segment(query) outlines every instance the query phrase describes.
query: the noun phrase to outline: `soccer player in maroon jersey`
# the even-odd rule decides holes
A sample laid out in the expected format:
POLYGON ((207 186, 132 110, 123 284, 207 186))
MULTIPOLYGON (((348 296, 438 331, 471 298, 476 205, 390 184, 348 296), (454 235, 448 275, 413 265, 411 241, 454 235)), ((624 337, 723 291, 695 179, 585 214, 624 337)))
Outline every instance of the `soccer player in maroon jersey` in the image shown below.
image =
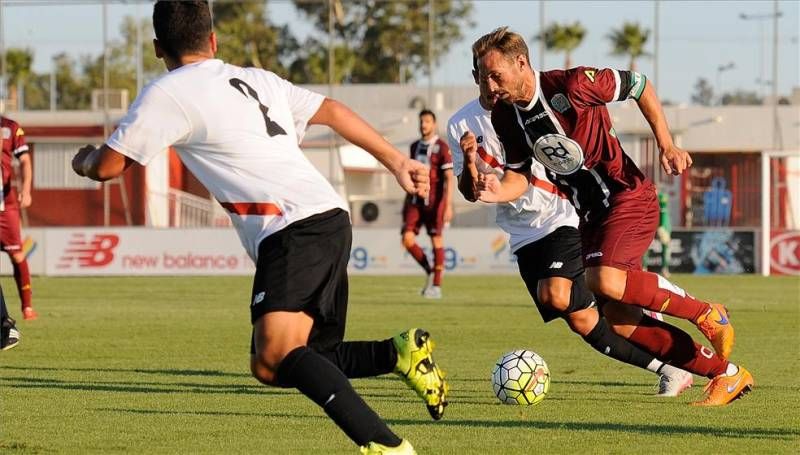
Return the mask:
POLYGON ((441 283, 444 266, 444 254, 443 231, 445 226, 452 218, 451 196, 453 184, 452 157, 447 143, 437 135, 435 113, 426 109, 419 113, 421 139, 411 144, 410 151, 411 157, 430 166, 430 190, 429 197, 425 199, 415 196, 407 195, 403 207, 403 218, 402 239, 403 245, 412 257, 417 261, 427 274, 426 284, 420 293, 427 298, 438 299, 442 296, 441 283), (415 240, 423 223, 431 239, 434 258, 434 264, 432 269, 423 250, 415 240))
POLYGON ((34 310, 31 303, 31 279, 28 265, 22 246, 20 227, 20 209, 29 207, 32 201, 31 196, 32 166, 28 146, 25 140, 24 131, 17 122, 3 116, 0 120, 0 131, 2 135, 0 174, 2 182, 2 190, 0 190, 0 247, 10 256, 13 267, 14 278, 20 296, 22 313, 25 320, 32 320, 37 318, 37 314, 34 310), (15 157, 19 161, 22 178, 22 183, 19 194, 13 184, 13 172, 12 161, 15 157))
POLYGON ((707 397, 698 405, 725 405, 752 389, 753 379, 748 371, 727 361, 733 345, 733 330, 724 306, 698 300, 659 275, 640 270, 641 259, 658 227, 659 205, 654 185, 624 152, 614 131, 606 103, 634 99, 655 135, 664 171, 677 175, 691 165, 690 155, 674 144, 655 90, 643 75, 636 72, 586 67, 539 72, 532 69, 525 39, 503 27, 480 38, 473 44, 473 55, 478 61, 479 81, 496 101, 491 116, 493 125, 506 152, 506 170, 501 181, 491 174, 478 183, 484 202, 504 202, 518 198, 528 187, 531 160, 535 159, 547 169, 548 178, 569 196, 579 215, 582 246, 588 283, 595 295, 606 302, 604 311, 609 319, 619 323, 630 322, 630 329, 620 329, 621 334, 667 362, 691 372, 712 378, 707 397), (696 343, 680 329, 652 318, 642 318, 640 309, 613 303, 620 302, 692 321, 712 343, 717 354, 696 343))

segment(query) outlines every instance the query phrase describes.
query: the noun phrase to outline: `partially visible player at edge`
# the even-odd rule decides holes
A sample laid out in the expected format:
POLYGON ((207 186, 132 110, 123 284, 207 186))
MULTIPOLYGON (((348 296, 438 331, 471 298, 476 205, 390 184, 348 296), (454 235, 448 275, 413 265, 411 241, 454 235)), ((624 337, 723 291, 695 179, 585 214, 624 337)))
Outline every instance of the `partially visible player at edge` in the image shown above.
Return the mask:
POLYGON ((9 315, 1 286, 0 288, 0 350, 4 351, 14 348, 19 344, 20 334, 15 325, 15 321, 9 315))
MULTIPOLYGON (((693 379, 691 374, 662 362, 615 333, 606 319, 600 316, 594 296, 587 286, 582 262, 580 236, 577 229, 578 219, 574 209, 561 192, 547 180, 543 165, 533 162, 531 168, 531 182, 524 194, 517 200, 496 204, 496 223, 508 234, 512 253, 516 255, 520 274, 545 324, 559 317, 592 348, 609 357, 659 374, 658 396, 673 398, 692 385, 693 379)), ((467 200, 474 202, 478 197, 477 183, 486 174, 503 175, 504 152, 492 126, 490 115, 497 98, 488 95, 485 85, 479 85, 479 97, 464 106, 449 119, 447 127, 447 138, 453 152, 454 173, 458 178, 458 187, 467 200)), ((472 73, 476 84, 478 72, 475 66, 472 73)))
POLYGON ((308 124, 326 125, 351 142, 368 151, 387 167, 405 190, 425 198, 429 189, 428 168, 395 149, 364 121, 343 104, 294 85, 263 69, 235 67, 213 57, 218 47, 207 1, 159 1, 154 5, 155 54, 164 60, 169 72, 147 85, 102 147, 85 146, 73 157, 73 169, 79 174, 101 182, 118 176, 134 161, 144 165, 172 145, 186 165, 227 210, 245 248, 256 264, 250 309, 252 322, 251 369, 253 376, 266 385, 296 388, 319 406, 365 453, 406 454, 416 453, 410 443, 396 436, 354 390, 347 379, 396 372, 423 400, 434 419, 442 418, 448 389, 431 353, 433 346, 427 331, 415 328, 383 341, 343 342, 348 298, 347 264, 350 253, 352 232, 346 203, 303 154, 298 145, 308 124))
POLYGON ((421 138, 410 145, 410 157, 429 165, 431 190, 427 199, 412 195, 407 195, 403 207, 403 219, 402 238, 403 246, 425 271, 427 275, 426 283, 420 292, 425 298, 438 299, 442 297, 441 284, 445 257, 443 235, 444 227, 452 218, 453 165, 451 152, 447 143, 438 137, 436 117, 432 111, 426 109, 419 113, 419 127, 421 138), (432 269, 423 250, 416 241, 420 228, 424 224, 431 239, 434 261, 432 269))
POLYGON ((570 198, 580 217, 580 232, 588 283, 594 294, 604 301, 616 301, 689 320, 711 341, 719 357, 684 336, 680 329, 653 318, 643 318, 640 309, 630 306, 608 306, 603 309, 606 317, 619 323, 629 322, 621 334, 659 358, 693 373, 693 363, 713 366, 706 375, 712 378, 706 398, 698 405, 725 405, 752 389, 754 379, 746 369, 727 362, 734 342, 733 330, 724 306, 698 300, 660 275, 641 270, 642 257, 654 236, 658 224, 659 208, 655 188, 623 151, 614 131, 606 106, 610 102, 634 99, 655 135, 664 171, 678 175, 692 164, 689 155, 673 143, 660 103, 652 86, 641 73, 584 67, 540 72, 532 70, 526 43, 521 36, 502 27, 474 42, 473 55, 478 58, 479 81, 497 101, 491 113, 492 124, 506 152, 505 172, 501 180, 490 174, 479 185, 480 199, 486 202, 512 201, 525 193, 529 183, 531 163, 534 158, 546 168, 549 179, 570 198))
POLYGON ((38 316, 32 305, 31 277, 27 260, 22 247, 20 210, 29 207, 31 203, 32 166, 31 159, 23 128, 16 122, 4 116, 0 116, 0 130, 2 134, 0 152, 0 180, 2 184, 0 191, 0 246, 9 255, 13 268, 13 275, 20 299, 23 319, 28 320, 34 320, 38 316), (13 184, 14 178, 12 160, 17 158, 21 174, 21 187, 18 192, 13 184))

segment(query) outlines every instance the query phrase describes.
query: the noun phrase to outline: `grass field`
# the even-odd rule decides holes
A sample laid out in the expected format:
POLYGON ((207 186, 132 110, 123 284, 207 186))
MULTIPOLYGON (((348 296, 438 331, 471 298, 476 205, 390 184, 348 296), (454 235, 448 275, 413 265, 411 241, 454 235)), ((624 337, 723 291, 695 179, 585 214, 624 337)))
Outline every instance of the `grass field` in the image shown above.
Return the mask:
MULTIPOLYGON (((393 376, 354 381, 355 387, 398 434, 409 439, 421 454, 602 453, 658 452, 663 453, 796 453, 800 444, 800 279, 745 276, 704 278, 679 275, 673 280, 700 297, 722 300, 729 306, 738 335, 733 358, 753 371, 757 388, 744 399, 724 408, 702 409, 686 405, 700 396, 704 378, 678 399, 653 398, 655 376, 611 361, 588 348, 559 321, 544 326, 517 277, 446 277, 444 300, 433 302, 415 296, 422 278, 352 278, 348 339, 384 339, 406 328, 421 325, 431 331, 438 345, 436 354, 452 385, 451 403, 442 422, 432 422, 420 400, 393 376), (551 392, 541 405, 530 407, 502 406, 493 395, 489 378, 494 361, 504 352, 519 347, 535 350, 548 361, 552 375, 551 392)), ((112 278, 70 279, 40 278, 33 281, 39 321, 18 323, 24 337, 19 348, 0 353, 0 453, 357 453, 356 447, 326 418, 322 411, 296 391, 264 388, 249 376, 249 278, 112 278)), ((10 279, 1 280, 14 315, 18 314, 16 292, 10 279)))

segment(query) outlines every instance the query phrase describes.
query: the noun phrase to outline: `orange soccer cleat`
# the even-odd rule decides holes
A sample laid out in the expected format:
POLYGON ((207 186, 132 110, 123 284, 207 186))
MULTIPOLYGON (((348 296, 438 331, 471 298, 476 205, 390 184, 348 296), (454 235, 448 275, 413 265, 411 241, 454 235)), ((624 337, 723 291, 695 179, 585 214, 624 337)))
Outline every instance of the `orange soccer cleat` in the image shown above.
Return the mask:
POLYGON ((729 358, 734 344, 734 330, 729 320, 727 308, 720 304, 710 304, 710 310, 703 315, 694 322, 703 335, 710 341, 718 356, 726 360, 729 358))
POLYGON ((736 374, 730 376, 726 375, 720 375, 714 378, 705 388, 707 395, 703 400, 691 403, 694 406, 724 406, 741 397, 752 390, 754 383, 752 375, 743 367, 739 366, 736 374))

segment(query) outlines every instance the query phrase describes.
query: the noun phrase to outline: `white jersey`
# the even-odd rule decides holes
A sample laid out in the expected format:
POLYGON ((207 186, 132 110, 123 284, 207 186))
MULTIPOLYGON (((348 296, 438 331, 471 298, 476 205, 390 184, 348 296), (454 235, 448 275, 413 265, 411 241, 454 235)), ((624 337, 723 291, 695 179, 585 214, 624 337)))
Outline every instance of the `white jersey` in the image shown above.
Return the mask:
MULTIPOLYGON (((575 211, 570 203, 547 178, 543 166, 537 162, 533 162, 531 169, 532 179, 525 193, 519 198, 511 202, 497 204, 496 221, 499 227, 509 234, 511 251, 514 252, 523 246, 540 239, 562 226, 578 227, 578 219, 575 211)), ((447 130, 448 142, 452 151, 455 176, 460 176, 464 167, 464 158, 459 144, 461 136, 467 131, 471 131, 476 137, 478 144, 478 158, 476 165, 479 173, 494 173, 499 179, 504 175, 505 152, 491 124, 491 112, 484 109, 480 104, 479 99, 475 99, 463 107, 449 119, 447 130)))
POLYGON ((261 69, 237 67, 216 59, 209 59, 173 70, 148 84, 137 98, 107 143, 111 148, 143 165, 172 145, 186 166, 227 210, 249 256, 256 262, 260 242, 266 237, 299 220, 336 208, 348 210, 345 202, 303 154, 298 145, 305 133, 308 121, 318 110, 325 97, 296 86, 272 73, 261 69))

